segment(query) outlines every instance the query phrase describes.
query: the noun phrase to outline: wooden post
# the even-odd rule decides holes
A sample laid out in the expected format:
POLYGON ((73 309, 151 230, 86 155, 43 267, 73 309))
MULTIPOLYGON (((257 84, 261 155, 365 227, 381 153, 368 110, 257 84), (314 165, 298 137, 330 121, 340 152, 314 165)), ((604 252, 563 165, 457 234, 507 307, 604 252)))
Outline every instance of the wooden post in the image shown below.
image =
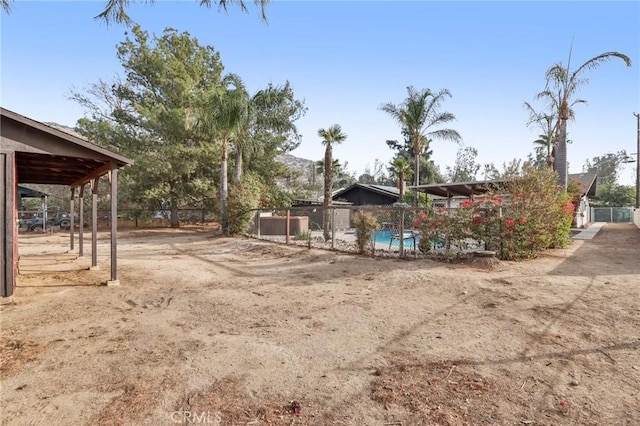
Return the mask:
POLYGON ((335 224, 335 211, 336 210, 331 207, 329 207, 331 214, 330 213, 331 219, 331 235, 332 239, 331 246, 332 250, 335 250, 335 235, 336 231, 335 224))
POLYGON ((118 217, 117 208, 117 199, 118 177, 118 171, 116 163, 112 163, 112 167, 110 172, 111 184, 111 254, 110 258, 111 264, 111 279, 106 284, 112 286, 121 284, 117 278, 117 215, 118 217))
POLYGON ((401 208, 400 223, 400 233, 399 238, 400 236, 399 243, 399 257, 402 258, 404 257, 404 208, 401 208))
POLYGON ((0 201, 0 223, 2 246, 0 250, 0 296, 5 297, 12 296, 15 288, 15 276, 17 272, 17 239, 15 214, 16 208, 16 186, 17 188, 15 165, 15 154, 12 152, 2 152, 0 155, 0 180, 2 191, 0 201))
POLYGON ((83 237, 84 215, 84 199, 83 201, 84 193, 84 184, 79 187, 79 231, 78 235, 79 239, 78 243, 79 251, 79 257, 84 257, 83 246, 83 237))
POLYGON ((97 260, 97 225, 98 221, 97 204, 98 186, 99 178, 91 179, 92 203, 92 252, 91 269, 98 269, 97 260))
POLYGON ((74 221, 75 211, 74 213, 75 199, 75 188, 72 187, 70 191, 71 192, 70 199, 70 251, 74 251, 74 230, 75 226, 74 221))
POLYGON ((286 244, 289 244, 290 242, 290 212, 289 208, 286 212, 286 244))
POLYGON ((45 196, 41 197, 41 206, 43 214, 42 230, 44 233, 47 229, 48 211, 48 209, 47 198, 48 197, 45 196))

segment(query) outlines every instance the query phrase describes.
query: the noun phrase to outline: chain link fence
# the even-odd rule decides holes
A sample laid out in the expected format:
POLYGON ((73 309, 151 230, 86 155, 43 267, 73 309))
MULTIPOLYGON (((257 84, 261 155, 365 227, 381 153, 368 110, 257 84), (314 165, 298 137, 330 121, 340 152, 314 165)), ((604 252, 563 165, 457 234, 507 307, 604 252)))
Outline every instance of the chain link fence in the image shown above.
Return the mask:
POLYGON ((315 248, 328 249, 345 252, 358 252, 357 231, 354 220, 359 213, 370 213, 376 219, 378 226, 372 233, 370 240, 366 245, 365 252, 375 257, 424 257, 427 252, 484 250, 484 244, 474 241, 453 241, 446 235, 426 241, 421 229, 420 215, 429 214, 425 209, 398 205, 380 206, 329 206, 328 239, 324 234, 324 206, 292 207, 288 209, 258 209, 252 211, 252 219, 247 234, 254 238, 315 248))
POLYGON ((591 216, 594 222, 624 223, 629 223, 633 222, 633 207, 591 207, 591 216))
MULTIPOLYGON (((65 211, 48 209, 45 223, 43 210, 26 210, 18 212, 18 227, 20 232, 46 232, 69 231, 71 224, 71 214, 65 211)), ((150 210, 136 209, 118 209, 118 229, 157 228, 170 227, 171 210, 167 209, 150 210)), ((189 208, 182 208, 178 210, 179 225, 201 225, 217 223, 217 217, 212 213, 203 209, 189 208)), ((100 231, 109 229, 111 222, 111 209, 97 209, 97 226, 100 231)), ((93 225, 92 210, 85 208, 83 215, 84 228, 89 229, 93 225)), ((74 229, 79 227, 79 213, 76 207, 73 216, 74 229)))

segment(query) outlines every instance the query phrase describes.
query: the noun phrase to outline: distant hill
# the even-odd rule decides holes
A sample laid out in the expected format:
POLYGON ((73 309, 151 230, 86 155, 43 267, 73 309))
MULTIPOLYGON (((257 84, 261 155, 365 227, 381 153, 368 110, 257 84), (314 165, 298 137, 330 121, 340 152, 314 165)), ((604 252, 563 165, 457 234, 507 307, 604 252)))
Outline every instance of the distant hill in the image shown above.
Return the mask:
POLYGON ((86 140, 86 138, 79 133, 73 128, 68 126, 53 122, 44 122, 42 123, 46 125, 57 129, 61 131, 65 132, 82 139, 86 140))
POLYGON ((276 161, 284 164, 299 174, 299 177, 293 181, 289 180, 279 180, 278 183, 284 189, 297 193, 301 198, 308 199, 315 199, 322 195, 322 185, 323 179, 322 174, 317 174, 315 161, 298 157, 288 154, 284 154, 276 157, 276 161))
POLYGON ((315 171, 315 162, 311 160, 298 157, 288 154, 283 154, 276 157, 276 161, 277 161, 286 165, 290 168, 298 172, 302 175, 301 178, 304 178, 305 182, 312 182, 314 177, 315 171))

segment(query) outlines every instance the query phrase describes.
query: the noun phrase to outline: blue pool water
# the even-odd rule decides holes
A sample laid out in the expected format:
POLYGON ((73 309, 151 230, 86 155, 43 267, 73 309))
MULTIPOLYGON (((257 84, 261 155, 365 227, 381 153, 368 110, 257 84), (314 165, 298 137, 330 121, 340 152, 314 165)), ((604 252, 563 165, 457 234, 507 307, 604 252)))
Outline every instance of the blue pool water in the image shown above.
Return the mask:
MULTIPOLYGON (((398 239, 391 239, 391 230, 376 230, 373 234, 373 239, 375 243, 389 247, 391 242, 391 247, 399 247, 400 243, 398 239)), ((405 238, 404 244, 405 248, 413 247, 414 237, 405 238)), ((416 237, 415 239, 416 247, 419 243, 420 237, 416 237)))

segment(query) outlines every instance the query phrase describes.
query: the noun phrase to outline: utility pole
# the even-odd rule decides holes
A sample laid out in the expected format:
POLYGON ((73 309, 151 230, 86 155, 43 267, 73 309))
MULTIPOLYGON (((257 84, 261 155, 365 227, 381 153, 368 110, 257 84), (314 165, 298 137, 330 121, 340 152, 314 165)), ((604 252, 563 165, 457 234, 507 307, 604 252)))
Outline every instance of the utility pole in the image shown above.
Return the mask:
POLYGON ((640 114, 636 113, 633 113, 636 118, 637 122, 637 141, 636 164, 636 186, 635 207, 636 209, 640 209, 640 114))

